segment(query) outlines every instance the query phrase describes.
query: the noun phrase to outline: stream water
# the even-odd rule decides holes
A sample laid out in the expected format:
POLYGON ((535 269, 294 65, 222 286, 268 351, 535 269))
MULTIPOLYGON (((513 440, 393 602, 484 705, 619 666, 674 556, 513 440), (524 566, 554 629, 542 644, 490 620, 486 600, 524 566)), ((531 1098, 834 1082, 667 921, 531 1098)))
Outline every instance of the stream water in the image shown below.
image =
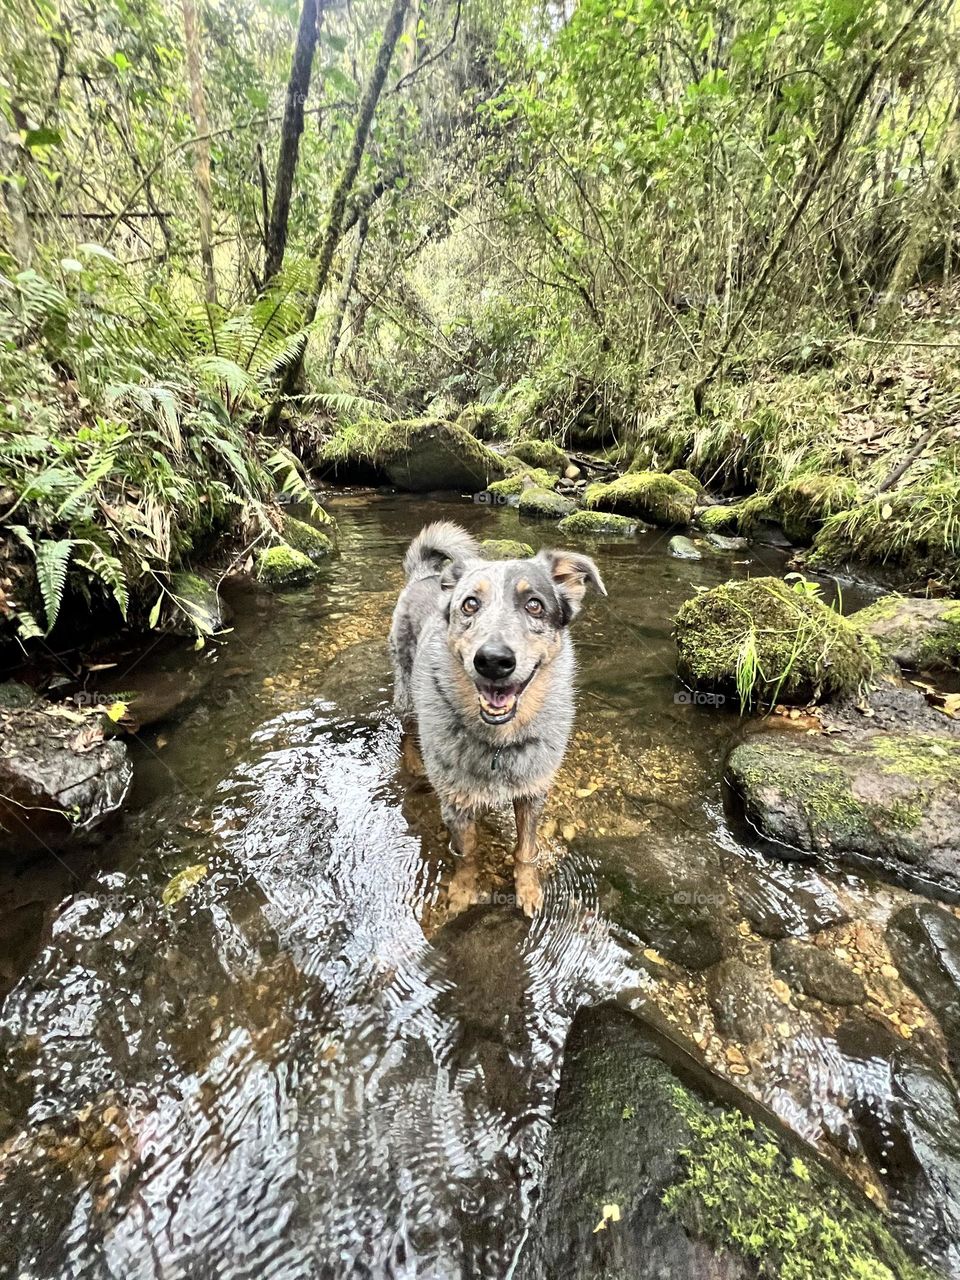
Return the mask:
MULTIPOLYGON (((523 1245, 570 1020, 581 1005, 613 999, 644 1013, 770 1109, 891 1208, 909 1238, 928 1232, 896 1190, 894 1160, 873 1158, 853 1119, 858 1103, 877 1099, 880 1058, 850 1031, 850 1011, 783 999, 780 1030, 744 1054, 717 1030, 703 974, 721 955, 737 954, 772 991, 768 938, 833 929, 869 978, 884 916, 916 895, 837 868, 773 856, 742 840, 723 814, 722 758, 741 725, 733 710, 696 705, 675 682, 671 616, 695 590, 747 572, 782 572, 780 553, 762 548, 692 563, 671 559, 660 534, 595 547, 610 596, 590 599, 574 630, 580 667, 577 729, 543 827, 556 864, 542 913, 529 925, 511 906, 510 823, 499 814, 482 823, 487 902, 454 919, 445 905, 453 866, 433 796, 404 789, 385 641, 405 545, 425 520, 444 514, 482 535, 550 544, 550 527, 519 523, 513 510, 362 494, 334 498, 343 552, 312 588, 277 596, 233 585, 234 631, 199 655, 180 647, 138 656, 108 673, 120 688, 145 673, 191 687, 177 723, 142 732, 134 744, 136 788, 122 827, 94 853, 8 870, 0 889, 8 992, 0 1016, 0 1049, 6 1065, 0 1098, 0 1255, 7 1273, 28 1280, 62 1277, 506 1277, 523 1245), (185 868, 196 881, 179 901, 163 903, 164 888, 185 868)), ((872 1013, 904 998, 869 980, 872 1013)))

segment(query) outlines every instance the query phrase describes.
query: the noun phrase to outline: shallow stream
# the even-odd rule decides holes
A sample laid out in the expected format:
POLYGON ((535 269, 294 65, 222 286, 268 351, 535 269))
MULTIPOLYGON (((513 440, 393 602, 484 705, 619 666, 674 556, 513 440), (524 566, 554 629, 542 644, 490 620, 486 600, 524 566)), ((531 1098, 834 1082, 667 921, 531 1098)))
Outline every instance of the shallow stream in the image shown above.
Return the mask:
MULTIPOLYGON (((808 1140, 892 1211, 915 1244, 936 1233, 897 1192, 896 1152, 865 1140, 862 1109, 882 1111, 884 1052, 870 1037, 872 1026, 901 1039, 927 1036, 932 1057, 944 1056, 939 1030, 890 967, 881 927, 890 910, 917 895, 843 870, 758 850, 723 814, 722 758, 742 726, 733 709, 697 705, 676 683, 670 619, 693 591, 748 572, 783 572, 782 554, 765 547, 688 562, 671 559, 659 533, 594 547, 610 595, 590 599, 574 630, 580 667, 577 728, 543 827, 555 864, 543 912, 529 925, 511 905, 510 822, 499 814, 482 824, 487 903, 454 920, 445 905, 454 865, 432 795, 404 790, 385 642, 405 545, 427 518, 458 518, 479 535, 551 544, 550 527, 520 523, 512 510, 357 493, 332 499, 343 550, 315 586, 280 597, 233 585, 234 631, 202 653, 161 647, 109 673, 119 686, 143 676, 185 682, 192 694, 175 721, 142 733, 134 744, 136 787, 124 825, 95 852, 6 870, 0 889, 7 994, 0 1018, 5 1077, 0 1096, 0 1255, 8 1274, 34 1280, 62 1277, 506 1277, 523 1247, 569 1024, 581 1005, 615 999, 647 1016, 808 1140), (864 977, 867 995, 857 1010, 792 997, 770 972, 769 939, 818 933, 864 977), (750 965, 781 1008, 771 1032, 750 1048, 718 1030, 704 975, 725 955, 750 965)), ((938 1242, 939 1266, 957 1265, 949 1243, 938 1242)))

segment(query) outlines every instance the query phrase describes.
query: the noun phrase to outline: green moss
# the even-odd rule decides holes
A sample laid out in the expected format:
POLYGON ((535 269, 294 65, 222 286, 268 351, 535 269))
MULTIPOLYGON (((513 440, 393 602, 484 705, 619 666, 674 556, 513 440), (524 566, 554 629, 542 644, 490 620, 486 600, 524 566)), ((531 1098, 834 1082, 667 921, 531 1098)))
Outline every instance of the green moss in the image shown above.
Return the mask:
POLYGON ((323 531, 307 523, 289 515, 284 515, 282 523, 282 533, 287 544, 296 550, 306 555, 312 560, 321 560, 333 553, 336 549, 334 538, 336 527, 331 518, 327 516, 323 531))
POLYGON ((690 1132, 689 1146, 681 1152, 683 1167, 680 1177, 663 1193, 662 1202, 694 1234, 706 1237, 715 1247, 728 1249, 754 1262, 760 1275, 775 1280, 919 1280, 932 1274, 912 1261, 876 1212, 860 1204, 814 1162, 788 1155, 773 1133, 736 1110, 714 1115, 684 1089, 676 1088, 676 1104, 690 1132))
POLYGON ((668 474, 671 478, 688 487, 699 495, 703 490, 703 486, 699 479, 690 471, 682 468, 672 469, 668 474))
POLYGON ((546 488, 538 486, 531 486, 522 492, 519 499, 518 508, 521 515, 559 520, 572 513, 576 504, 571 500, 546 488))
POLYGON ((567 454, 553 442, 531 439, 518 441, 512 449, 512 455, 530 467, 544 469, 558 476, 562 474, 569 462, 567 454))
POLYGON ((728 535, 740 533, 740 504, 725 505, 719 505, 707 507, 699 511, 696 518, 697 525, 706 532, 728 535))
POLYGON ((913 599, 895 595, 888 595, 852 615, 850 621, 866 634, 876 639, 885 654, 904 666, 915 669, 960 668, 960 603, 954 600, 913 599))
POLYGON ((573 537, 586 536, 617 535, 627 537, 632 536, 639 528, 638 522, 628 517, 605 512, 580 510, 562 519, 557 527, 560 533, 573 537))
POLYGON ((518 496, 531 485, 545 489, 551 489, 555 486, 557 478, 547 471, 539 469, 530 469, 525 468, 488 485, 488 492, 504 497, 513 497, 518 496))
POLYGON ((656 472, 629 472, 612 482, 595 484, 588 487, 584 496, 586 508, 637 516, 659 525, 668 526, 688 524, 692 516, 697 497, 693 490, 669 476, 656 472))
POLYGON ((926 784, 936 786, 956 780, 960 775, 960 740, 952 740, 938 736, 913 733, 906 737, 892 734, 879 736, 872 741, 872 753, 880 762, 884 772, 908 778, 922 786, 926 784))
POLYGON ((259 552, 256 558, 255 575, 259 582, 272 587, 279 587, 299 585, 307 582, 316 576, 317 570, 313 562, 306 554, 286 544, 279 544, 259 552))
POLYGON ((487 559, 494 560, 522 559, 531 557, 534 553, 533 547, 521 541, 506 539, 483 540, 480 544, 481 550, 487 559))
POLYGON ((920 668, 952 667, 960 670, 960 606, 944 609, 940 617, 940 627, 928 634, 921 645, 919 657, 920 668))
POLYGON ((797 543, 806 543, 811 541, 826 519, 837 512, 849 509, 860 501, 861 494, 859 485, 850 477, 827 474, 805 474, 790 479, 777 488, 769 500, 770 510, 782 526, 788 538, 797 543))
POLYGON ((776 578, 758 578, 726 583, 689 600, 678 613, 675 625, 679 675, 691 686, 737 691, 743 705, 751 705, 754 701, 800 703, 855 691, 868 684, 882 663, 877 644, 861 636, 849 622, 806 589, 798 590, 776 578))
POLYGON ((507 469, 502 458, 477 440, 463 427, 451 422, 429 417, 396 421, 366 419, 341 427, 319 452, 319 464, 337 467, 367 467, 386 474, 390 482, 401 488, 421 492, 449 487, 470 487, 481 490, 489 481, 504 477, 507 469))

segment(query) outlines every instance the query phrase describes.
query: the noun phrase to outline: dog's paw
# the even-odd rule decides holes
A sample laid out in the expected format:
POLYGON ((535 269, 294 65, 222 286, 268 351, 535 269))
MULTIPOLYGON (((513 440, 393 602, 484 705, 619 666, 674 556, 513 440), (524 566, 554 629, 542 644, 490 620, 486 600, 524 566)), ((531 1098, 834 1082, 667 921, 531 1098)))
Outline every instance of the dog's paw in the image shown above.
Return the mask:
POLYGON ((515 870, 515 888, 517 903, 525 915, 530 918, 543 906, 543 889, 537 868, 532 866, 517 866, 515 870))
POLYGON ((450 881, 447 894, 448 909, 452 915, 460 914, 481 900, 476 870, 465 866, 461 866, 450 881))

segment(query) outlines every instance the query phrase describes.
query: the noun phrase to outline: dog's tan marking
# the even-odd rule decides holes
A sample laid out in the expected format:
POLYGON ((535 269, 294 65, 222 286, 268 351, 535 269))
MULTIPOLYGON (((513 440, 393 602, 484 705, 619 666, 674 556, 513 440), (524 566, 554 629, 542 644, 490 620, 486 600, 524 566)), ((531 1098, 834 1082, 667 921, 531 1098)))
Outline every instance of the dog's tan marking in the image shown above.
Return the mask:
POLYGON ((518 595, 520 595, 530 590, 530 583, 525 578, 521 578, 517 582, 515 590, 518 595))
POLYGON ((537 821, 543 807, 543 800, 530 797, 519 797, 514 800, 514 808, 517 831, 517 845, 514 853, 515 867, 515 889, 518 904, 528 917, 543 905, 543 892, 537 866, 537 821))
POLYGON ((488 593, 490 590, 490 582, 486 579, 479 579, 473 584, 472 589, 474 593, 482 595, 488 593))
POLYGON ((425 777, 426 773, 415 731, 411 729, 404 729, 401 749, 403 766, 410 775, 419 778, 425 777))

